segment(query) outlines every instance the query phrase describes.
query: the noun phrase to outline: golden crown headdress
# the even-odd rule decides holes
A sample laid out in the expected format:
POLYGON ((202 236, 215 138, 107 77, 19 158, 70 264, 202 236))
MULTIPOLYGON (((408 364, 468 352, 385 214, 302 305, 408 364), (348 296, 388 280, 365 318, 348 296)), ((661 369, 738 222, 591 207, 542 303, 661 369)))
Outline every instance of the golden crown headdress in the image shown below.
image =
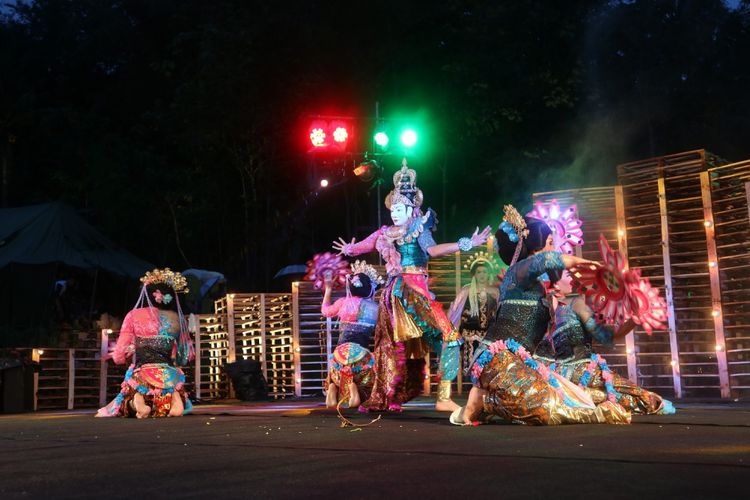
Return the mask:
POLYGON ((470 271, 474 266, 481 265, 485 265, 490 273, 491 274, 498 274, 500 267, 496 257, 485 251, 479 251, 469 257, 464 264, 463 268, 470 271))
MULTIPOLYGON (((522 239, 528 235, 528 230, 524 218, 513 205, 507 204, 509 205, 504 205, 504 210, 503 223, 505 223, 500 225, 507 234, 508 232, 505 228, 508 226, 504 224, 509 224, 515 232, 516 237, 522 239)), ((511 237, 511 241, 516 241, 511 237)))
POLYGON ((415 170, 408 168, 406 157, 402 161, 402 168, 393 175, 394 189, 386 196, 385 205, 389 210, 392 205, 400 203, 413 207, 421 207, 423 200, 423 193, 416 185, 416 181, 417 175, 415 170))
POLYGON ((379 275, 377 271, 374 267, 363 260, 357 260, 350 266, 353 274, 364 274, 368 276, 370 280, 373 285, 373 289, 377 285, 384 285, 384 279, 379 275))
POLYGON ((144 285, 157 284, 165 284, 169 286, 177 293, 188 293, 187 280, 181 273, 172 271, 168 268, 162 269, 155 269, 146 273, 140 280, 144 285))

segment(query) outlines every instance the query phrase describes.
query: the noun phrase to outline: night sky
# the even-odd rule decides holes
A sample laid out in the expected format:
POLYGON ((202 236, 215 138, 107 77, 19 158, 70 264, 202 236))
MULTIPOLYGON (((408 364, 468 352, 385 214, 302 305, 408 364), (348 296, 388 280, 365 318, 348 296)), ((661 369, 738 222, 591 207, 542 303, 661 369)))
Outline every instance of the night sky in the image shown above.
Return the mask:
POLYGON ((62 199, 121 246, 154 264, 179 269, 194 267, 225 272, 236 291, 275 290, 274 273, 284 265, 302 263, 316 252, 327 250, 335 235, 364 237, 376 227, 376 208, 389 189, 402 152, 381 158, 386 174, 379 199, 376 188, 355 178, 351 170, 372 150, 375 102, 387 124, 412 124, 419 132, 418 147, 408 156, 428 205, 437 211, 441 225, 436 239, 452 241, 483 224, 498 225, 501 205, 511 202, 527 209, 532 191, 615 184, 617 163, 703 147, 733 162, 750 157, 746 121, 749 114, 750 1, 689 1, 441 1, 319 2, 114 0, 41 1, 4 5, 0 26, 0 159, 6 167, 2 204, 8 208, 62 199), (347 154, 325 158, 309 156, 308 127, 314 114, 352 117, 352 134, 347 154), (322 177, 331 180, 328 189, 318 188, 322 177))

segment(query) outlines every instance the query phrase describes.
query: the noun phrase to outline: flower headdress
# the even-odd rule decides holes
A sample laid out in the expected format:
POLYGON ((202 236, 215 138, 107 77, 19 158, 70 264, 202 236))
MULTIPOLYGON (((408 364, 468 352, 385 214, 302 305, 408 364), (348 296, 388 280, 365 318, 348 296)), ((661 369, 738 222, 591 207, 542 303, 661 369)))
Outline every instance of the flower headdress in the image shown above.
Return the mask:
POLYGON ((517 245, 510 265, 515 264, 523 247, 523 240, 527 237, 529 232, 525 221, 516 208, 509 204, 504 206, 504 214, 503 219, 500 225, 500 229, 507 234, 510 241, 518 243, 517 245))
POLYGON ((170 268, 158 269, 158 268, 148 272, 139 280, 145 285, 158 284, 165 284, 169 286, 177 293, 188 293, 189 291, 186 278, 180 273, 171 271, 170 268))
POLYGON ((400 170, 395 173, 393 177, 394 189, 385 197, 385 205, 389 210, 392 205, 400 203, 410 207, 418 208, 422 205, 423 199, 423 193, 416 185, 416 181, 417 175, 415 170, 408 168, 405 157, 402 161, 402 166, 400 170))

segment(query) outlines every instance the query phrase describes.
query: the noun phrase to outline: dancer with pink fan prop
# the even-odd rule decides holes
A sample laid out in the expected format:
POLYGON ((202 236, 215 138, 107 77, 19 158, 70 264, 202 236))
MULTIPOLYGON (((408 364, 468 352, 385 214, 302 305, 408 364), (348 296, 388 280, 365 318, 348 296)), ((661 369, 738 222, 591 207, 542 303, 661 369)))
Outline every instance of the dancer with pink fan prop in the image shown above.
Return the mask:
MULTIPOLYGON (((610 322, 603 316, 597 321, 597 315, 587 304, 584 296, 568 297, 572 290, 572 278, 566 270, 555 285, 560 302, 556 310, 556 328, 552 336, 553 345, 546 342, 541 342, 534 356, 537 361, 545 363, 554 371, 587 391, 595 403, 600 403, 606 400, 620 404, 628 411, 638 414, 674 414, 675 410, 671 402, 652 392, 644 389, 627 379, 612 371, 603 357, 594 350, 593 341, 606 345, 630 332, 636 323, 636 317, 632 316, 623 322, 618 327, 614 327, 614 316, 609 316, 610 322)), ((642 323, 656 326, 653 314, 645 311, 645 306, 638 311, 645 315, 637 319, 642 323)), ((649 287, 644 297, 652 296, 652 302, 657 302, 658 291, 649 287)), ((606 263, 609 255, 604 254, 602 260, 606 263)), ((610 310, 617 311, 614 305, 610 310)), ((636 293, 641 294, 640 288, 636 293)))
POLYGON ((337 346, 331 356, 331 360, 326 405, 330 408, 335 407, 342 402, 347 401, 350 408, 358 407, 362 399, 369 397, 373 382, 372 371, 374 364, 374 359, 369 349, 377 317, 378 305, 373 298, 377 287, 383 284, 383 280, 372 266, 363 261, 356 261, 351 267, 351 273, 346 278, 346 296, 338 299, 331 305, 331 295, 333 279, 330 275, 326 275, 324 296, 321 308, 322 315, 329 318, 339 316, 339 335, 337 346))
POLYGON ((576 266, 597 266, 597 264, 566 253, 554 251, 552 231, 544 221, 522 216, 510 205, 506 205, 502 222, 496 236, 500 256, 509 266, 500 288, 500 309, 486 336, 477 350, 471 365, 470 374, 473 384, 466 407, 460 408, 451 415, 450 422, 457 425, 467 425, 489 418, 498 418, 504 421, 532 425, 552 425, 590 423, 624 424, 630 422, 630 413, 609 400, 597 405, 585 391, 550 369, 546 364, 536 361, 531 354, 547 333, 551 334, 552 304, 546 283, 554 280, 555 273, 576 266))

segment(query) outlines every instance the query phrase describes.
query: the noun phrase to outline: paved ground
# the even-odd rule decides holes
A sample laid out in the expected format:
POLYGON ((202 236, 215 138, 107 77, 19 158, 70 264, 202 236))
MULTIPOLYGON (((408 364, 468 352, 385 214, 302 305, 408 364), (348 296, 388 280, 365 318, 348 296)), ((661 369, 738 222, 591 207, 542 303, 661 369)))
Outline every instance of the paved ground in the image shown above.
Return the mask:
MULTIPOLYGON (((352 498, 579 498, 747 498, 750 487, 750 405, 678 405, 678 414, 670 417, 635 417, 631 426, 584 425, 549 428, 500 425, 457 427, 448 424, 446 415, 434 413, 423 399, 400 414, 388 414, 372 426, 361 429, 341 428, 335 413, 324 410, 319 402, 198 406, 195 413, 184 418, 151 420, 94 419, 91 412, 54 412, 0 416, 0 498, 167 498, 172 492, 183 498, 322 498, 336 496, 352 498)), ((353 419, 363 423, 368 417, 355 415, 353 419)))

